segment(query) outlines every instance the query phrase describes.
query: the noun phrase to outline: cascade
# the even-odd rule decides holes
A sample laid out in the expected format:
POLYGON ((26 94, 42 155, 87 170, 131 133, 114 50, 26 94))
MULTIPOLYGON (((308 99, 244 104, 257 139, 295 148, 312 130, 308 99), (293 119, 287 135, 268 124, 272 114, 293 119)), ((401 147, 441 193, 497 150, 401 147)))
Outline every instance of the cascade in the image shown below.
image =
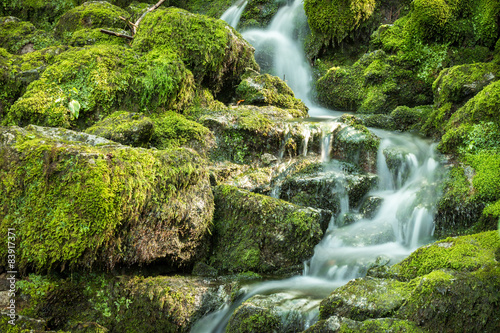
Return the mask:
POLYGON ((224 12, 220 18, 221 19, 225 21, 231 26, 236 29, 239 22, 242 14, 248 2, 247 0, 241 0, 237 2, 227 10, 224 12))
MULTIPOLYGON (((271 298, 283 321, 299 321, 304 329, 310 327, 318 318, 320 302, 334 290, 354 278, 363 277, 370 266, 381 260, 388 263, 397 263, 417 248, 429 242, 433 233, 433 220, 436 200, 432 195, 437 192, 440 166, 436 159, 434 146, 423 139, 404 133, 393 133, 383 130, 371 129, 381 140, 377 154, 377 169, 378 185, 367 194, 368 198, 375 198, 380 204, 375 212, 369 217, 363 217, 350 224, 343 222, 344 215, 359 213, 358 207, 350 207, 346 182, 341 180, 333 190, 339 196, 340 212, 332 218, 321 242, 315 246, 313 257, 305 263, 302 275, 282 280, 261 282, 248 287, 245 294, 236 301, 199 320, 192 329, 192 333, 223 333, 233 312, 246 300, 254 296, 271 298)), ((271 73, 285 78, 297 95, 309 105, 313 105, 308 97, 311 78, 310 71, 302 51, 297 42, 292 39, 296 21, 303 13, 302 0, 296 0, 280 9, 266 30, 248 30, 242 35, 256 47, 257 52, 268 52, 259 59, 264 59, 271 54, 272 66, 263 68, 271 73)), ((326 172, 342 174, 344 170, 330 157, 331 133, 340 124, 331 119, 336 113, 312 106, 309 113, 315 116, 329 115, 331 120, 321 122, 321 160, 326 172)), ((280 182, 278 178, 271 196, 280 197, 280 182)), ((310 131, 305 130, 304 154, 306 154, 310 131)))

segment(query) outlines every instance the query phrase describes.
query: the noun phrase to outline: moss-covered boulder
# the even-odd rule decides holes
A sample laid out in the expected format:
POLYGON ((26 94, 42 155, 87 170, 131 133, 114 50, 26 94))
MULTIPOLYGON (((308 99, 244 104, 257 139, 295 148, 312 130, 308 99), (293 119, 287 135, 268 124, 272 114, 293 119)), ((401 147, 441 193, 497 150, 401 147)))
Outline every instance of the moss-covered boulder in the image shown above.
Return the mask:
POLYGON ((0 47, 4 48, 14 54, 23 54, 31 52, 35 50, 40 50, 47 47, 59 44, 54 38, 51 33, 37 29, 33 24, 29 22, 21 21, 14 17, 0 17, 0 47))
POLYGON ((319 101, 326 106, 335 109, 353 111, 370 114, 391 113, 397 106, 404 105, 411 107, 424 104, 430 104, 432 96, 431 81, 426 82, 416 76, 410 65, 403 62, 394 55, 389 55, 380 49, 366 54, 351 66, 332 67, 316 83, 319 101))
POLYGON ((133 48, 140 51, 148 51, 153 48, 157 48, 178 54, 180 58, 193 73, 197 82, 211 89, 214 93, 229 94, 241 80, 241 76, 248 68, 258 70, 258 66, 255 61, 253 55, 254 50, 236 31, 221 20, 215 20, 202 15, 193 14, 183 10, 172 8, 164 9, 160 8, 147 15, 141 23, 133 41, 133 48))
POLYGON ((391 328, 386 326, 389 322, 401 331, 415 332, 422 331, 442 332, 453 331, 467 331, 495 332, 499 322, 495 305, 500 297, 496 291, 500 285, 498 257, 500 242, 498 232, 493 231, 484 233, 455 238, 449 238, 418 249, 402 262, 390 268, 383 278, 367 277, 350 281, 347 285, 337 289, 321 303, 320 314, 320 321, 307 332, 350 332, 348 328, 357 332, 384 332, 391 328))
POLYGON ((36 0, 16 0, 12 1, 8 0, 2 0, 0 8, 0 16, 14 16, 19 18, 24 21, 28 21, 35 25, 38 29, 42 29, 47 31, 53 28, 53 26, 57 21, 58 17, 67 11, 81 3, 85 0, 46 0, 42 1, 36 0))
POLYGON ((320 226, 321 215, 318 211, 291 204, 281 200, 253 193, 230 186, 222 185, 215 188, 214 193, 216 200, 216 214, 214 220, 214 236, 211 260, 212 265, 222 271, 237 272, 249 270, 268 273, 295 267, 301 267, 303 261, 312 255, 314 246, 320 241, 323 233, 320 226), (237 211, 233 209, 239 207, 237 211))
POLYGON ((337 289, 329 296, 321 302, 320 311, 320 319, 326 319, 334 315, 342 317, 346 317, 358 321, 363 321, 367 319, 392 317, 410 295, 410 290, 405 283, 394 280, 386 280, 368 277, 368 278, 352 280, 345 285, 337 289))
POLYGON ((180 146, 186 146, 194 149, 201 153, 205 151, 214 144, 213 136, 209 130, 198 123, 189 120, 177 113, 170 111, 151 117, 146 116, 140 113, 132 113, 125 111, 117 111, 86 130, 86 133, 99 136, 127 145, 146 148, 154 147, 160 149, 172 148, 180 146))
MULTIPOLYGON (((1 190, 3 194, 0 204, 1 232, 6 235, 8 228, 16 228, 19 234, 17 260, 20 269, 34 268, 48 269, 56 267, 99 266, 112 267, 117 264, 141 264, 164 260, 173 266, 189 265, 207 253, 206 237, 213 212, 213 198, 204 161, 194 152, 188 149, 152 150, 125 147, 96 136, 60 129, 31 126, 24 129, 16 127, 2 127, 1 132, 1 190)), ((1 255, 3 266, 7 259, 7 249, 1 255)))
POLYGON ((118 108, 124 108, 156 111, 158 107, 176 110, 190 104, 194 97, 194 80, 192 75, 175 55, 156 52, 150 52, 142 56, 127 48, 115 45, 97 45, 84 48, 74 48, 60 54, 47 67, 36 81, 30 84, 23 96, 13 104, 4 122, 23 126, 30 124, 71 128, 86 128, 108 115, 118 108), (77 102, 80 106, 78 115, 71 111, 70 104, 77 102))
MULTIPOLYGON (((300 154, 306 132, 302 131, 303 127, 299 124, 289 124, 291 120, 307 115, 303 110, 291 109, 281 109, 273 106, 261 107, 240 105, 213 112, 209 111, 199 118, 200 122, 214 132, 216 137, 217 149, 212 152, 212 159, 217 160, 229 160, 241 163, 258 159, 266 153, 282 157, 286 154, 293 157, 300 154)), ((313 131, 318 135, 319 131, 313 131)))
POLYGON ((149 277, 115 276, 100 274, 74 273, 71 277, 47 276, 31 274, 26 278, 19 281, 19 299, 23 300, 21 308, 18 309, 21 316, 28 316, 36 318, 52 329, 60 331, 96 333, 115 332, 157 332, 161 330, 168 332, 188 332, 193 323, 208 312, 222 305, 223 298, 203 279, 177 276, 163 276, 149 277))
POLYGON ((359 172, 348 173, 346 169, 341 172, 342 165, 339 165, 337 170, 333 165, 317 165, 317 168, 306 168, 298 172, 288 175, 280 182, 279 189, 279 198, 293 203, 299 205, 330 210, 335 214, 341 213, 341 202, 347 198, 351 207, 357 207, 360 203, 362 198, 372 189, 376 187, 378 178, 372 174, 366 174, 359 172))
POLYGON ((321 320, 317 323, 309 328, 303 333, 348 333, 352 332, 371 333, 401 332, 410 333, 422 333, 427 331, 418 326, 417 324, 411 321, 392 318, 370 319, 361 322, 342 317, 332 316, 325 320, 321 320))
POLYGON ((120 19, 120 16, 127 18, 129 15, 127 11, 106 1, 89 1, 68 11, 59 18, 54 30, 57 37, 64 40, 74 32, 82 29, 101 28, 111 28, 122 29, 126 27, 126 23, 120 19))
POLYGON ((236 90, 237 97, 243 104, 258 105, 273 105, 281 108, 302 110, 305 114, 307 111, 307 107, 299 100, 294 97, 294 94, 290 87, 282 80, 278 77, 267 74, 258 75, 256 72, 255 75, 249 75, 248 77, 241 81, 236 90))
POLYGON ((496 252, 500 245, 500 240, 497 232, 493 231, 489 231, 473 235, 447 238, 425 247, 420 248, 414 252, 405 260, 391 268, 399 279, 409 280, 421 276, 428 274, 435 270, 446 269, 450 269, 461 272, 469 272, 476 271, 486 266, 493 266, 498 265, 496 252))
POLYGON ((267 308, 256 306, 250 302, 246 302, 236 309, 232 315, 226 328, 226 333, 246 333, 259 332, 266 333, 283 332, 283 327, 279 316, 275 313, 267 308))
POLYGON ((331 145, 329 153, 331 158, 341 160, 356 165, 362 170, 369 172, 373 172, 376 167, 376 158, 380 140, 376 135, 371 132, 364 126, 353 116, 344 115, 340 118, 340 122, 336 128, 332 131, 331 145))

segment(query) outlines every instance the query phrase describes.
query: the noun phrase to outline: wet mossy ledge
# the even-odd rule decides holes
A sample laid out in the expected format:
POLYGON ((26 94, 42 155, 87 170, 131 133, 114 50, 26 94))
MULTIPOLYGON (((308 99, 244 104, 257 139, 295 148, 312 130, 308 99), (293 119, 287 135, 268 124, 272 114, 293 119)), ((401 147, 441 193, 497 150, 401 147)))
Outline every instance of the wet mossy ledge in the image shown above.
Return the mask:
POLYGON ((124 275, 118 276, 90 273, 76 273, 71 276, 60 276, 53 274, 45 276, 33 274, 18 282, 19 308, 19 317, 14 328, 5 321, 0 321, 0 331, 15 333, 26 333, 33 329, 37 332, 91 332, 95 333, 128 332, 188 332, 196 320, 221 306, 227 296, 224 292, 218 293, 213 290, 208 281, 198 278, 178 276, 133 277, 124 275), (31 318, 44 318, 37 321, 31 318))
POLYGON ((323 234, 321 227, 321 215, 318 210, 297 206, 282 200, 250 192, 226 185, 218 185, 214 190, 216 212, 214 218, 213 239, 211 249, 210 261, 211 265, 218 268, 220 272, 234 272, 253 271, 263 273, 275 273, 281 270, 296 269, 300 270, 303 262, 312 255, 314 247, 320 241, 323 234))
POLYGON ((305 332, 386 332, 390 329, 407 332, 425 332, 470 331, 495 332, 499 324, 498 312, 495 305, 499 300, 498 289, 500 285, 498 256, 500 245, 500 238, 497 230, 473 235, 446 239, 418 249, 402 262, 381 273, 382 270, 368 271, 368 277, 356 279, 337 289, 327 298, 320 303, 320 321, 305 332))
MULTIPOLYGON (((99 137, 62 129, 30 126, 26 128, 10 127, 1 127, 1 187, 3 195, 0 202, 1 232, 5 236, 8 228, 16 228, 19 235, 17 262, 21 270, 35 269, 41 271, 70 268, 96 267, 111 268, 118 264, 145 264, 162 260, 175 268, 191 264, 206 254, 208 249, 206 240, 212 220, 213 208, 213 198, 205 161, 192 150, 180 148, 161 150, 148 150, 122 146, 99 137)), ((6 249, 2 253, 2 265, 6 264, 6 249)))

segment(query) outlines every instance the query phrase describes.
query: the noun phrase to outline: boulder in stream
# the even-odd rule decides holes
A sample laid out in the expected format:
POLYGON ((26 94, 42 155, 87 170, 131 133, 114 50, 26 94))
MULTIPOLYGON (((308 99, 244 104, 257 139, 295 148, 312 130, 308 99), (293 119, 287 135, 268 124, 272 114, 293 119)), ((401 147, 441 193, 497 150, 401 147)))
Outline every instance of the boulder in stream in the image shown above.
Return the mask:
POLYGON ((212 247, 211 264, 220 271, 232 272, 251 271, 266 273, 274 273, 293 268, 300 272, 304 260, 308 259, 313 253, 314 246, 320 241, 323 234, 321 227, 321 213, 313 209, 294 205, 285 201, 262 195, 253 193, 227 185, 219 185, 214 190, 216 209, 213 234, 214 238, 212 247))

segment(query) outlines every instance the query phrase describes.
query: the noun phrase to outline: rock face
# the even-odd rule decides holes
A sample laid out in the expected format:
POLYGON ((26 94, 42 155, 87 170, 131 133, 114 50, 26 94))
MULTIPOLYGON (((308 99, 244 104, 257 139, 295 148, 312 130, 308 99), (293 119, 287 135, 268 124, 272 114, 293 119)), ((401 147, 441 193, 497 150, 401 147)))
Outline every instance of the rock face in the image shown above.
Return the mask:
POLYGON ((375 327, 371 331, 382 332, 381 324, 401 325, 411 332, 415 331, 415 324, 425 330, 436 332, 458 331, 463 332, 475 331, 488 332, 495 332, 499 324, 498 311, 494 305, 500 297, 496 291, 500 285, 499 249, 500 239, 497 230, 473 235, 446 239, 418 249, 402 262, 392 267, 384 273, 378 270, 380 278, 368 277, 352 280, 346 285, 335 290, 329 297, 322 301, 320 309, 320 321, 306 332, 346 332, 348 327, 358 327, 361 332, 369 331, 367 327, 375 327))
POLYGON ((321 227, 321 215, 319 211, 309 208, 294 205, 281 200, 253 193, 226 185, 219 185, 214 191, 216 206, 216 214, 214 220, 214 237, 211 261, 212 265, 222 271, 237 272, 250 270, 265 273, 269 273, 298 267, 302 267, 302 263, 312 255, 314 246, 320 241, 323 234, 321 227), (238 207, 237 211, 233 207, 238 207))
MULTIPOLYGON (((205 254, 207 249, 205 237, 213 215, 213 198, 204 161, 190 149, 171 149, 159 151, 125 147, 95 136, 61 129, 30 126, 24 129, 16 127, 2 127, 0 137, 0 171, 2 176, 0 210, 2 233, 6 234, 7 228, 16 227, 19 234, 18 264, 20 268, 34 267, 40 269, 57 267, 98 265, 112 267, 117 264, 141 264, 167 259, 172 266, 180 266, 192 263, 205 254)), ((2 253, 2 265, 7 261, 5 249, 2 253)))

